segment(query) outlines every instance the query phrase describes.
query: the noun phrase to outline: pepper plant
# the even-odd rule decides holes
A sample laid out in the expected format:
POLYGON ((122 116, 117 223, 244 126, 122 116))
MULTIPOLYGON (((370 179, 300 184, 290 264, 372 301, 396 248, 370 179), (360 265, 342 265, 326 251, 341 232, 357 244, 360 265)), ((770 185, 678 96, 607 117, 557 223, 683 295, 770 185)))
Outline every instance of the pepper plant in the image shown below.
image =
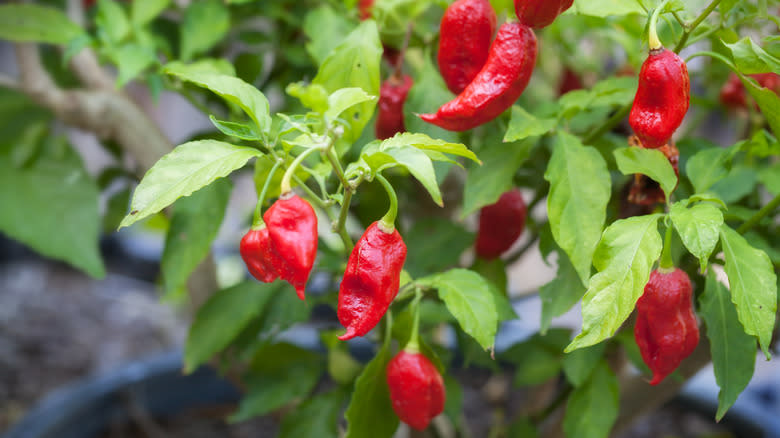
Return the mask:
POLYGON ((605 437, 674 396, 685 380, 711 362, 719 389, 719 421, 753 377, 756 356, 771 358, 776 317, 780 234, 777 219, 780 197, 778 1, 674 0, 605 1, 479 0, 274 1, 56 0, 0 4, 0 38, 13 45, 18 74, 0 76, 0 232, 98 278, 106 274, 97 238, 118 228, 163 224, 166 231, 159 285, 165 297, 190 304, 193 319, 183 354, 185 373, 210 362, 243 388, 245 395, 230 421, 280 412, 282 437, 391 437, 402 419, 415 429, 436 429, 441 436, 470 436, 457 371, 468 367, 514 373, 513 386, 540 388, 524 407, 501 405, 489 436, 605 437), (542 316, 538 334, 496 351, 495 337, 503 323, 518 318, 509 300, 519 288, 506 277, 535 248, 558 275, 539 289, 542 316), (256 198, 234 247, 248 268, 241 282, 218 282, 212 246, 237 178, 253 178, 256 198), (139 92, 154 101, 163 93, 177 93, 210 119, 214 128, 174 146, 163 133, 169 113, 154 121, 140 103, 139 92), (95 134, 112 164, 90 174, 62 131, 64 126, 95 134), (691 281, 653 281, 636 317, 631 317, 656 265, 659 279, 670 271, 691 281), (556 328, 557 318, 577 305, 581 310, 582 328, 556 328), (303 348, 291 327, 316 327, 319 347, 303 348), (681 301, 663 313, 666 293, 681 301), (315 308, 331 316, 310 321, 315 308), (354 354, 368 342, 370 358, 354 354), (658 343, 668 333, 676 343, 658 343), (681 323, 667 312, 686 316, 681 323))

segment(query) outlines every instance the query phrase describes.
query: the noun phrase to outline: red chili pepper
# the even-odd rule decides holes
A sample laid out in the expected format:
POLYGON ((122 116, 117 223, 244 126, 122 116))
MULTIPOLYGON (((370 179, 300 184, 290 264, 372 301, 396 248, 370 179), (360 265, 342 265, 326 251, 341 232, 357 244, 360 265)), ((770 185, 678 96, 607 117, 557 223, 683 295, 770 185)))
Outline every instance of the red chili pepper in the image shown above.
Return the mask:
POLYGON ((673 134, 680 125, 687 112, 689 105, 690 82, 685 62, 675 53, 662 48, 655 50, 651 50, 640 71, 638 88, 629 117, 629 123, 640 140, 644 148, 657 148, 669 142, 673 134))
POLYGON ((653 372, 653 377, 649 384, 654 385, 659 383, 677 368, 682 360, 692 353, 699 341, 699 331, 691 300, 692 288, 688 275, 682 270, 675 268, 671 270, 658 269, 652 272, 643 294, 636 303, 637 318, 634 330, 635 338, 644 361, 653 372))
POLYGON ((520 22, 525 25, 534 28, 542 28, 548 26, 562 13, 572 6, 574 0, 514 0, 515 11, 520 22))
POLYGON ((432 420, 443 411, 445 402, 445 390, 442 377, 436 368, 427 357, 419 353, 402 350, 387 365, 387 382, 393 409, 401 420, 416 430, 424 430, 432 420))
POLYGON ((482 69, 468 86, 453 100, 441 106, 436 114, 420 114, 422 120, 452 131, 464 131, 491 121, 512 105, 523 92, 529 81, 535 65, 537 50, 536 38, 532 29, 517 22, 510 22, 502 25, 499 29, 495 40, 490 47, 488 59, 482 69))
MULTIPOLYGON (((746 90, 738 75, 732 73, 729 77, 727 82, 723 86, 720 92, 720 100, 726 107, 738 109, 746 107, 746 90)), ((756 80, 760 86, 771 90, 778 94, 780 93, 780 76, 774 73, 764 73, 760 74, 753 74, 749 76, 756 80)))
POLYGON ((559 83, 558 91, 558 95, 561 96, 571 91, 583 89, 584 87, 582 80, 578 74, 570 68, 566 67, 559 83))
POLYGON ((288 282, 295 288, 299 298, 304 299, 304 290, 316 256, 318 243, 317 218, 313 209, 308 202, 293 194, 292 196, 283 195, 264 213, 263 218, 266 224, 271 245, 278 257, 272 257, 271 261, 280 278, 288 282))
POLYGON ((378 221, 371 224, 357 242, 350 255, 344 275, 340 286, 337 313, 339 321, 346 329, 346 333, 338 338, 344 341, 368 333, 382 318, 398 292, 401 272, 406 256, 406 246, 397 230, 390 232, 383 230, 383 226, 378 221))
POLYGON ((489 2, 485 0, 457 0, 447 8, 440 24, 440 33, 438 57, 439 70, 448 88, 455 94, 461 93, 476 76, 484 65, 488 58, 491 41, 496 25, 496 14, 489 2))
POLYGON ((261 228, 255 229, 251 229, 245 234, 240 243, 240 253, 249 271, 257 280, 267 283, 273 282, 279 276, 275 266, 279 264, 278 255, 272 246, 267 227, 264 223, 261 228))
POLYGON ((475 247, 477 255, 485 259, 494 259, 510 248, 523 232, 526 218, 526 205, 519 189, 513 189, 501 195, 496 203, 483 207, 480 212, 478 233, 475 247))
POLYGON ((391 137, 397 133, 405 131, 403 112, 403 106, 409 91, 413 84, 413 80, 410 76, 406 75, 399 77, 393 75, 383 83, 380 89, 380 96, 378 102, 378 113, 375 128, 376 138, 382 140, 391 137))
POLYGON ((358 5, 358 9, 359 19, 362 21, 368 19, 372 17, 372 11, 375 0, 359 0, 358 5))

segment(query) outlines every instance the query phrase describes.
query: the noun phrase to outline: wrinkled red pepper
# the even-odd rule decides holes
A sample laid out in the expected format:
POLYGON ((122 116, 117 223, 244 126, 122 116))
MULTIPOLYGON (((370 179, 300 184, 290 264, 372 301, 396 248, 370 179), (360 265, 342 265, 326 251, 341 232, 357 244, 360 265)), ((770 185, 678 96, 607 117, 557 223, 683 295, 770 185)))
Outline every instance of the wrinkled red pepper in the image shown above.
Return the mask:
MULTIPOLYGON (((727 82, 723 86, 719 95, 721 103, 728 107, 737 109, 746 107, 746 90, 738 75, 732 73, 729 77, 727 82)), ((773 91, 777 94, 780 94, 780 76, 774 73, 763 73, 761 74, 753 74, 749 76, 756 80, 759 86, 766 88, 773 91)))
POLYGON ((690 97, 690 85, 687 67, 684 61, 676 53, 662 48, 651 50, 640 71, 638 88, 629 117, 629 122, 644 148, 658 148, 669 142, 672 136, 683 120, 688 110, 690 97))
POLYGON ((457 0, 447 8, 440 24, 438 59, 439 70, 448 88, 455 94, 461 93, 476 76, 484 65, 488 58, 491 42, 496 25, 496 14, 488 0, 457 0))
POLYGON ((496 37, 490 48, 488 59, 482 69, 467 87, 453 100, 441 106, 436 114, 421 114, 420 117, 425 121, 451 131, 465 131, 493 120, 512 105, 520 96, 528 84, 536 62, 537 44, 535 35, 531 28, 516 22, 507 22, 500 27, 496 37))
POLYGON ((525 25, 534 28, 542 28, 549 25, 561 14, 571 7, 574 0, 514 0, 515 12, 520 22, 525 25))
MULTIPOLYGON (((305 299, 304 290, 316 256, 318 243, 317 220, 316 214, 310 204, 295 194, 286 194, 279 198, 263 215, 272 249, 278 257, 270 256, 270 260, 279 277, 288 282, 295 288, 299 298, 305 299)), ((262 266, 267 266, 267 262, 262 266)))
POLYGON ((636 303, 637 318, 634 330, 635 338, 644 361, 654 374, 650 385, 656 385, 677 368, 682 360, 692 353, 699 341, 699 330, 691 299, 692 287, 689 277, 685 272, 677 268, 667 269, 660 268, 653 271, 641 297, 636 303))
POLYGON ((403 107, 409 91, 413 85, 413 81, 411 77, 403 74, 400 78, 394 75, 382 83, 380 90, 380 96, 378 102, 378 113, 375 128, 376 139, 386 139, 391 137, 397 133, 405 131, 404 120, 403 107))
POLYGON ((423 430, 429 425, 430 421, 443 411, 445 402, 445 390, 442 376, 428 358, 419 352, 409 352, 402 350, 387 365, 387 382, 393 409, 401 420, 416 430, 423 430))
POLYGON ((350 255, 344 275, 340 285, 337 313, 339 321, 346 329, 346 333, 338 338, 344 340, 364 335, 374 328, 386 312, 399 290, 400 276, 406 256, 406 246, 397 230, 388 231, 380 220, 371 224, 357 242, 350 255))
POLYGON ((266 224, 262 224, 259 228, 253 228, 248 231, 241 240, 239 249, 242 257, 250 273, 259 281, 269 283, 274 281, 279 276, 275 266, 280 264, 279 257, 272 245, 266 224))
POLYGON ((483 207, 480 212, 478 233, 475 248, 477 255, 488 260, 497 258, 514 244, 523 232, 526 218, 526 205, 519 189, 515 188, 501 195, 496 203, 483 207))

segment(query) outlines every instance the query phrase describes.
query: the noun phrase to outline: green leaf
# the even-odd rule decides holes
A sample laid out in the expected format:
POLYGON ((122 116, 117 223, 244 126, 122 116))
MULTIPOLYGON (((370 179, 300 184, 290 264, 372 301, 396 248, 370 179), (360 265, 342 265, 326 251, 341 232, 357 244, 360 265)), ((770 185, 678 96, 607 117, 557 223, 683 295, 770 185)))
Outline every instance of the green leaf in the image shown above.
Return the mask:
MULTIPOLYGON (((100 230, 100 218, 98 210, 98 187, 85 170, 78 156, 67 143, 52 138, 37 146, 42 154, 31 164, 19 167, 13 162, 13 157, 3 154, 4 138, 0 143, 0 231, 30 247, 42 255, 64 261, 98 279, 106 274, 98 245, 100 230)), ((15 138, 16 143, 25 138, 15 138)), ((40 143, 40 137, 33 140, 40 143)))
POLYGON ((213 240, 216 236, 222 222, 232 188, 230 180, 225 179, 217 181, 196 192, 191 196, 182 198, 175 204, 161 260, 161 270, 165 295, 170 298, 176 297, 180 298, 186 290, 186 283, 190 275, 209 252, 213 240))
POLYGON ((748 92, 756 101, 761 110, 775 137, 780 137, 780 97, 772 90, 763 87, 759 87, 755 81, 752 80, 748 81, 743 81, 748 92))
POLYGON ((637 173, 645 175, 658 182, 668 198, 677 185, 677 177, 671 164, 664 154, 659 150, 634 147, 629 147, 614 150, 613 153, 616 159, 617 166, 624 175, 636 174, 637 173))
POLYGON ((727 204, 735 202, 752 193, 757 183, 757 175, 754 169, 746 166, 739 165, 732 168, 724 178, 714 184, 710 189, 714 193, 727 204))
POLYGON ((235 77, 207 71, 201 64, 190 66, 176 62, 165 65, 164 73, 176 76, 183 80, 208 89, 217 94, 228 102, 236 104, 245 111, 265 135, 269 134, 271 123, 269 103, 265 96, 253 86, 235 77))
POLYGON ((547 203, 549 221, 554 239, 569 257, 583 284, 587 285, 591 270, 591 263, 606 217, 606 207, 611 194, 611 180, 605 161, 595 148, 583 146, 578 138, 561 131, 556 139, 553 153, 544 176, 551 185, 547 203))
POLYGON ((424 152, 416 148, 409 146, 386 148, 381 151, 372 148, 368 148, 361 157, 373 169, 378 172, 385 168, 390 167, 394 164, 398 164, 408 170, 423 186, 429 193, 436 204, 442 206, 443 202, 431 158, 424 152))
POLYGON ((114 0, 98 0, 97 5, 97 12, 95 20, 98 26, 104 33, 109 41, 110 45, 115 45, 122 42, 130 33, 132 29, 128 18, 123 8, 114 0))
POLYGON ((256 130, 254 126, 244 123, 224 121, 216 119, 212 114, 209 117, 212 123, 219 131, 226 135, 249 141, 261 141, 262 137, 256 130))
POLYGON ((247 394, 241 401, 237 412, 230 417, 229 421, 236 422, 267 414, 290 403, 306 398, 319 381, 323 371, 320 355, 289 343, 278 343, 264 346, 255 353, 247 377, 247 394))
POLYGON ((180 29, 181 50, 180 59, 186 61, 201 53, 208 51, 226 35, 230 27, 230 12, 220 0, 199 0, 190 3, 185 12, 180 29))
POLYGON ((8 4, 0 5, 0 39, 16 42, 38 42, 64 45, 83 34, 84 30, 68 19, 64 13, 57 9, 49 7, 26 3, 24 4, 8 4))
POLYGON ((512 422, 509 426, 507 433, 507 438, 538 438, 538 432, 532 422, 528 418, 520 417, 512 422))
POLYGON ((428 284, 438 289, 440 297, 444 302, 449 310, 458 321, 462 329, 476 340, 485 350, 493 348, 498 327, 498 313, 495 299, 490 290, 490 283, 474 271, 463 269, 453 269, 436 276, 418 280, 420 284, 428 284))
POLYGON ((150 22, 169 6, 171 0, 132 0, 131 20, 135 26, 142 26, 150 22))
POLYGON ((729 173, 724 164, 730 159, 732 153, 728 149, 714 148, 707 148, 695 154, 687 161, 686 168, 686 175, 691 182, 694 188, 696 193, 704 193, 712 187, 717 182, 724 178, 729 173))
POLYGON ((770 260, 767 254, 750 246, 744 238, 725 224, 721 228, 721 242, 725 257, 725 271, 728 277, 731 291, 731 300, 736 306, 738 316, 747 334, 757 337, 766 357, 770 358, 769 347, 775 322, 775 315, 777 308, 777 278, 770 260))
POLYGON ((565 253, 558 252, 558 268, 556 277, 548 283, 542 286, 539 291, 539 295, 542 303, 542 308, 540 326, 540 331, 542 334, 546 333, 551 323, 552 318, 558 316, 562 315, 574 306, 583 296, 586 290, 576 271, 565 253))
POLYGON ((776 196, 780 194, 780 162, 775 162, 774 164, 764 168, 759 172, 758 177, 759 181, 763 184, 769 192, 776 196))
POLYGON ((634 308, 636 302, 643 292, 653 265, 659 257, 662 249, 662 239, 657 229, 657 223, 661 215, 654 214, 615 221, 605 230, 594 256, 594 264, 598 272, 591 278, 589 287, 582 301, 583 326, 582 331, 566 349, 567 352, 595 344, 613 335, 626 319, 634 308))
POLYGON ((200 140, 186 143, 177 147, 171 152, 162 157, 146 174, 134 192, 130 213, 123 220, 119 227, 128 226, 150 215, 157 213, 182 196, 187 196, 218 179, 245 165, 250 158, 263 155, 257 149, 236 146, 214 140, 200 140))
MULTIPOLYGON (((380 80, 379 71, 382 48, 375 22, 371 20, 365 20, 341 43, 337 46, 323 62, 312 83, 322 85, 330 94, 342 88, 353 87, 362 88, 368 95, 379 96, 380 80)), ((344 137, 347 141, 353 142, 359 138, 363 129, 372 117, 376 105, 375 101, 368 101, 351 107, 341 118, 349 122, 351 127, 344 137)))
POLYGON ((367 94, 362 88, 353 87, 349 88, 344 88, 337 90, 328 96, 328 108, 324 115, 330 120, 332 120, 340 116, 346 110, 356 105, 366 102, 375 102, 379 97, 367 94))
POLYGON ((609 436, 612 427, 617 419, 619 406, 619 391, 617 379, 605 362, 601 361, 593 371, 590 379, 573 391, 566 405, 566 411, 563 426, 564 432, 568 438, 605 438, 609 436))
POLYGON ((346 394, 343 388, 336 388, 326 393, 320 394, 308 399, 294 410, 285 415, 280 426, 279 438, 339 438, 339 422, 341 415, 341 408, 346 398, 346 394))
POLYGON ((330 6, 323 5, 307 13, 303 21, 303 32, 309 39, 305 46, 308 53, 315 61, 317 65, 321 65, 326 58, 337 45, 342 42, 355 27, 354 23, 346 18, 344 14, 335 12, 330 6))
POLYGON ((752 378, 754 370, 756 355, 756 340, 745 333, 740 323, 735 309, 730 300, 728 291, 716 278, 714 273, 711 269, 707 276, 705 291, 699 298, 700 308, 699 315, 705 320, 716 381, 720 389, 718 410, 716 414, 716 421, 720 421, 726 412, 733 404, 752 378))
POLYGON ((524 110, 522 107, 516 105, 512 107, 511 115, 511 119, 504 137, 504 142, 508 142, 522 140, 529 137, 540 136, 548 133, 557 126, 557 120, 554 118, 548 118, 540 119, 524 110))
POLYGON ((672 204, 670 211, 670 217, 685 247, 695 256, 699 259, 702 272, 706 269, 707 263, 710 255, 718 243, 720 228, 723 223, 723 213, 713 205, 708 203, 697 204, 690 208, 685 208, 686 200, 672 204))
POLYGON ((406 146, 412 146, 418 149, 429 151, 435 151, 454 155, 467 158, 477 163, 481 163, 475 154, 463 144, 450 142, 438 139, 434 139, 425 134, 404 132, 382 141, 379 147, 380 150, 406 146))
POLYGON ((586 382, 601 359, 604 353, 606 345, 605 342, 585 348, 576 350, 564 356, 563 361, 563 370, 568 380, 573 386, 578 387, 586 382))
POLYGON ((570 339, 570 331, 566 329, 553 329, 546 335, 535 334, 526 340, 514 345, 500 355, 500 359, 512 363, 515 370, 513 383, 518 386, 533 385, 543 383, 558 375, 562 368, 563 349, 570 339))
POLYGON ((746 37, 732 44, 723 42, 724 46, 730 50, 736 66, 740 73, 745 74, 750 74, 772 72, 780 74, 780 60, 771 55, 754 43, 750 37, 746 37))
POLYGON ((458 142, 458 134, 426 122, 419 118, 418 114, 426 113, 453 99, 453 95, 448 89, 437 69, 432 62, 431 57, 426 56, 422 64, 414 77, 414 83, 408 94, 403 107, 404 111, 404 126, 408 132, 423 133, 431 137, 453 142, 458 142))
POLYGON ((408 247, 406 266, 411 276, 415 278, 434 273, 457 265, 461 254, 474 243, 474 235, 460 225, 449 220, 431 217, 420 219, 404 235, 404 240, 417 243, 408 247), (441 250, 447 248, 446 252, 441 250))
POLYGON ((198 311, 190 328, 186 343, 184 356, 185 372, 192 372, 201 364, 208 360, 211 356, 227 347, 246 325, 254 318, 258 316, 273 295, 279 288, 279 284, 265 284, 250 280, 227 289, 216 292, 198 311))
POLYGON ((604 18, 607 17, 634 14, 638 14, 645 15, 645 11, 639 2, 628 2, 621 0, 576 0, 572 9, 578 14, 604 18))
POLYGON ((389 390, 387 384, 386 369, 391 357, 389 342, 386 342, 375 356, 368 364, 356 381, 350 402, 345 414, 347 422, 347 428, 345 438, 362 438, 366 437, 379 438, 391 438, 398 427, 399 421, 393 410, 389 395, 389 390))
POLYGON ((446 394, 445 401, 444 414, 448 416, 453 423, 456 424, 461 420, 463 409, 463 390, 458 380, 447 374, 444 375, 445 393, 446 394))
POLYGON ((134 79, 142 72, 157 62, 157 58, 154 52, 147 47, 132 43, 122 46, 110 51, 110 56, 117 66, 119 73, 117 79, 117 87, 121 88, 129 82, 134 79))
POLYGON ((518 169, 528 158, 536 142, 530 140, 514 144, 494 144, 480 150, 480 157, 484 163, 480 166, 472 165, 469 170, 464 190, 464 196, 462 217, 464 217, 487 205, 497 202, 501 195, 514 186, 513 178, 518 169))

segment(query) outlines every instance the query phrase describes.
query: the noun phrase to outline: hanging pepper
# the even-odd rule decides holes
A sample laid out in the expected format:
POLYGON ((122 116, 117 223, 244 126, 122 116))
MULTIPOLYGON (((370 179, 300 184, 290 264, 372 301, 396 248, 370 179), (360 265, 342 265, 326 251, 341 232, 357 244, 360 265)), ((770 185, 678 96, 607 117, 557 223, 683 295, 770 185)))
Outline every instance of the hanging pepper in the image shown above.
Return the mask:
POLYGON ((453 100, 441 106, 436 114, 421 114, 420 117, 425 121, 451 131, 465 131, 493 120, 514 103, 526 88, 534 68, 537 51, 537 44, 535 35, 531 28, 516 22, 507 22, 500 27, 496 37, 490 48, 488 58, 482 69, 467 87, 453 100))
POLYGON ((445 390, 442 377, 436 368, 427 357, 418 352, 402 350, 387 365, 387 382, 393 409, 400 419, 416 430, 424 430, 432 420, 443 411, 445 400, 445 390))
POLYGON ((475 247, 477 255, 487 260, 494 259, 510 248, 523 232, 526 218, 526 205, 519 189, 515 188, 501 195, 496 203, 483 207, 480 212, 478 233, 475 247))
POLYGON ((438 59, 439 70, 448 88, 455 94, 460 94, 479 72, 487 61, 492 38, 496 25, 496 14, 489 2, 485 0, 457 0, 447 8, 440 24, 438 59))
POLYGON ((584 85, 580 76, 580 75, 569 67, 565 67, 561 78, 558 87, 558 96, 561 96, 571 91, 582 89, 584 88, 584 85))
POLYGON ((403 106, 409 91, 413 84, 412 78, 407 75, 398 76, 393 75, 383 83, 380 89, 380 96, 378 102, 378 114, 375 129, 376 138, 381 140, 389 138, 397 133, 405 131, 403 115, 403 106))
POLYGON ((515 12, 520 22, 525 25, 534 28, 542 28, 549 25, 561 14, 571 7, 574 0, 514 0, 515 12))
POLYGON ((629 117, 630 124, 644 148, 657 148, 669 143, 672 136, 683 120, 689 107, 690 93, 690 82, 686 64, 677 54, 664 48, 658 38, 656 24, 661 8, 656 8, 651 18, 649 28, 649 55, 642 65, 638 79, 638 86, 629 117))
POLYGON ((310 204, 296 195, 290 192, 280 197, 263 215, 266 225, 271 247, 278 257, 270 257, 271 262, 279 277, 288 282, 295 288, 299 298, 304 299, 304 290, 316 256, 318 242, 317 221, 316 215, 310 204))
POLYGON ((637 318, 634 330, 635 338, 644 361, 654 374, 650 385, 656 385, 677 368, 682 360, 692 353, 699 341, 699 331, 691 300, 692 288, 688 274, 677 268, 660 268, 653 271, 641 297, 636 304, 637 318))
MULTIPOLYGON (((744 86, 738 75, 732 73, 729 77, 727 82, 722 87, 719 95, 721 103, 727 107, 737 109, 744 108, 747 106, 746 101, 746 91, 744 86)), ((773 91, 777 94, 780 94, 780 76, 774 73, 750 74, 751 78, 755 79, 759 86, 773 91)))
POLYGON ((280 264, 279 256, 273 247, 270 239, 267 226, 263 224, 258 228, 252 228, 242 237, 239 248, 241 255, 250 273, 258 280, 262 282, 268 283, 272 282, 280 276, 277 272, 275 266, 280 264))
POLYGON ((372 17, 372 11, 375 0, 358 0, 358 13, 360 21, 366 20, 372 17))
POLYGON ((338 338, 344 341, 368 333, 382 318, 398 292, 401 272, 406 256, 406 246, 397 230, 381 221, 376 221, 369 226, 357 242, 350 255, 344 275, 340 285, 337 313, 339 321, 346 329, 346 333, 338 338))

